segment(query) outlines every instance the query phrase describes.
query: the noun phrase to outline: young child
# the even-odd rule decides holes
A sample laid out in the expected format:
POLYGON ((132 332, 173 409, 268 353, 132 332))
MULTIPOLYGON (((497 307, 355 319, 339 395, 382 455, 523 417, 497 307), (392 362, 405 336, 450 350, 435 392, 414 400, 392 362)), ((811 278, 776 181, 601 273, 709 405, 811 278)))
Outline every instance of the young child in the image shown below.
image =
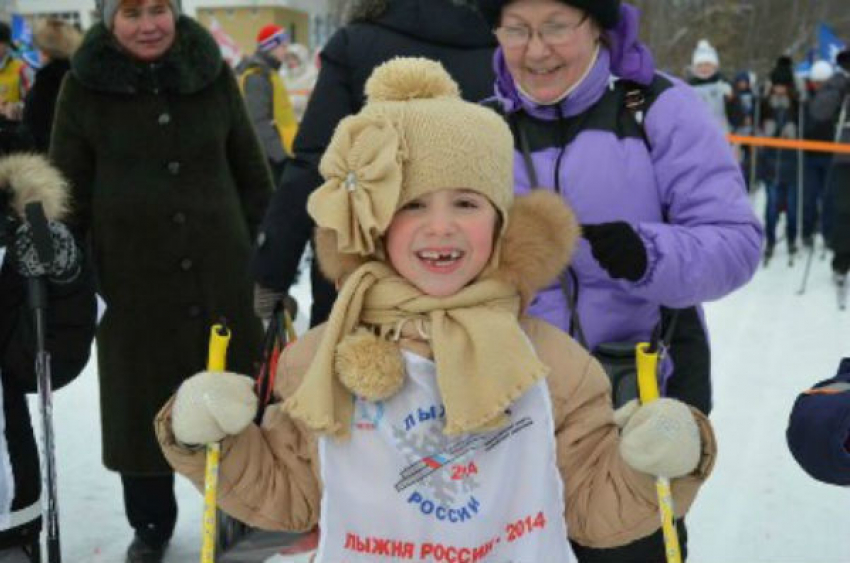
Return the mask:
POLYGON ((679 402, 667 399, 621 412, 622 438, 611 409, 609 380, 591 356, 559 329, 521 315, 536 291, 563 271, 578 235, 575 219, 557 195, 542 190, 512 201, 512 135, 502 119, 491 110, 460 100, 456 84, 437 62, 400 58, 377 67, 367 84, 368 102, 362 111, 340 123, 320 167, 327 181, 310 199, 309 210, 318 225, 317 252, 326 274, 342 287, 329 320, 284 350, 275 387, 282 403, 268 408, 262 426, 251 424, 257 406, 250 378, 233 374, 201 372, 186 381, 156 419, 163 452, 176 470, 203 486, 204 452, 190 446, 223 440, 218 498, 221 508, 242 520, 264 528, 300 530, 321 526, 317 562, 432 561, 575 561, 568 538, 593 546, 616 546, 650 534, 660 527, 653 474, 672 477, 677 514, 684 514, 713 465, 716 447, 708 419, 679 402))
POLYGON ((786 434, 790 451, 797 462, 809 475, 822 482, 850 487, 850 358, 844 358, 841 362, 837 373, 833 378, 820 382, 811 389, 799 395, 792 409, 786 434))

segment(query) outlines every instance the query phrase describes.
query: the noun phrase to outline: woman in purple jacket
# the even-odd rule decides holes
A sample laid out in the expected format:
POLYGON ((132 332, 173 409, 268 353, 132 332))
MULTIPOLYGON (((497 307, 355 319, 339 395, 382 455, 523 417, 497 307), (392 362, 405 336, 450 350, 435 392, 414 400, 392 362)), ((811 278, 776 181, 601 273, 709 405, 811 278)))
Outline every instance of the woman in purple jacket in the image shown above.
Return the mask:
MULTIPOLYGON (((531 304, 530 312, 576 335, 592 351, 602 343, 647 341, 673 310, 679 310, 667 363, 662 367, 667 394, 681 399, 707 412, 711 409, 710 356, 700 303, 722 297, 747 282, 759 264, 763 232, 747 198, 743 177, 730 148, 703 104, 685 83, 656 71, 651 53, 638 40, 638 10, 617 0, 478 0, 479 8, 501 44, 493 57, 497 78, 491 106, 504 115, 513 128, 516 143, 515 168, 516 193, 524 193, 536 188, 555 190, 570 203, 583 225, 584 238, 561 282, 544 289, 531 304)), ((622 548, 602 550, 575 545, 580 561, 664 561, 661 532, 622 548)), ((684 529, 680 522, 680 538, 684 544, 684 529)))

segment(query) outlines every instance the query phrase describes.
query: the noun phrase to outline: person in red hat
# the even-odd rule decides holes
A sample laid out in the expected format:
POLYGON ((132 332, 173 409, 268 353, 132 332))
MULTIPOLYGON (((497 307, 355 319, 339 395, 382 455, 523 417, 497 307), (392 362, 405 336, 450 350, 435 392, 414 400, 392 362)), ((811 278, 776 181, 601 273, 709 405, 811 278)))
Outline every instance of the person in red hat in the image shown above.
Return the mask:
POLYGON ((292 154, 292 145, 298 126, 289 94, 279 73, 280 67, 286 56, 290 39, 287 30, 277 24, 269 24, 262 27, 257 34, 257 47, 255 53, 240 64, 237 68, 239 81, 250 117, 265 153, 275 181, 279 179, 286 159, 292 154))

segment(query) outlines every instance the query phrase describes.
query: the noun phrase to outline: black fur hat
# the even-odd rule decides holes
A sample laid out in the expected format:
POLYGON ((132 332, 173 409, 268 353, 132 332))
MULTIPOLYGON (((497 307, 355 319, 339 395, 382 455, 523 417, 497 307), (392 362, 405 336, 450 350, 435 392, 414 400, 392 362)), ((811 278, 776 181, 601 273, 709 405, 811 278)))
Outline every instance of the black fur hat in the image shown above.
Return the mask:
MULTIPOLYGON (((619 21, 620 0, 559 0, 564 3, 586 12, 604 29, 612 29, 619 21)), ((514 0, 477 0, 479 10, 491 28, 495 28, 499 24, 502 9, 514 0)))
POLYGON ((791 58, 787 56, 782 56, 778 58, 774 67, 770 73, 770 81, 774 84, 780 84, 792 87, 795 85, 794 75, 792 67, 793 63, 791 58))
POLYGON ((845 49, 837 54, 836 63, 843 69, 848 72, 850 72, 850 49, 845 49))

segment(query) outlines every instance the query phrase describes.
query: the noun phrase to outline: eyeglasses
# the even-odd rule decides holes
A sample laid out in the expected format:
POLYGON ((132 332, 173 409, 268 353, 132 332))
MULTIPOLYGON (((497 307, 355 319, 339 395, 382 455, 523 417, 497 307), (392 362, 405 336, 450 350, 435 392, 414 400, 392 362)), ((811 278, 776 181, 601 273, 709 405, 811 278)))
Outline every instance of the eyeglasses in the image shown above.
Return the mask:
POLYGON ((556 22, 548 22, 543 24, 537 29, 533 29, 527 26, 502 26, 495 29, 494 33, 502 47, 508 49, 525 48, 535 34, 539 37, 541 41, 551 47, 558 46, 570 41, 578 30, 589 17, 586 12, 578 23, 568 24, 556 22))

